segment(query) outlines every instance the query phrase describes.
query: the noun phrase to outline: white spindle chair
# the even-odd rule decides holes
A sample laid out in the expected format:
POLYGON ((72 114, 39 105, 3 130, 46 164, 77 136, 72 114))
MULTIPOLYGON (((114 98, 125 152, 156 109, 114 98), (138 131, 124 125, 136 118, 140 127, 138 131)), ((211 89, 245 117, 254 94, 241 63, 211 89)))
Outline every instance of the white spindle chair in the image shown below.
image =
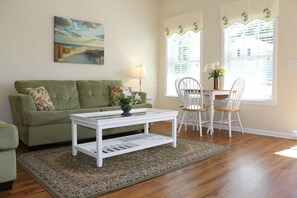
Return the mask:
POLYGON ((178 118, 177 122, 179 126, 181 120, 181 116, 183 113, 183 108, 182 101, 180 96, 180 92, 178 88, 178 83, 179 85, 180 78, 179 78, 175 80, 175 88, 180 102, 179 109, 178 118))
POLYGON ((245 81, 241 78, 239 78, 235 80, 232 86, 228 97, 227 102, 225 106, 215 106, 215 111, 217 111, 221 112, 221 120, 219 121, 215 121, 215 123, 219 123, 220 124, 219 129, 220 131, 222 123, 223 124, 227 124, 229 129, 229 137, 231 137, 232 136, 231 131, 231 122, 235 121, 236 120, 232 120, 232 113, 236 113, 237 117, 237 121, 239 122, 240 128, 242 133, 244 133, 241 121, 239 114, 240 110, 240 103, 242 95, 244 91, 245 85, 245 81), (223 118, 225 112, 228 113, 228 118, 224 120, 223 118))
POLYGON ((197 129, 197 131, 199 127, 200 135, 201 137, 202 135, 202 124, 209 122, 204 120, 202 123, 201 116, 201 112, 208 111, 210 107, 204 106, 203 99, 203 89, 201 85, 196 79, 189 77, 185 77, 180 80, 178 84, 178 89, 180 96, 183 108, 182 111, 182 116, 181 123, 179 127, 178 132, 180 132, 182 126, 185 120, 185 118, 189 113, 193 113, 192 119, 196 119, 192 123, 196 123, 197 129), (197 116, 198 113, 198 118, 197 116))
MULTIPOLYGON (((180 101, 180 103, 179 107, 180 107, 178 115, 178 127, 181 123, 181 117, 183 113, 183 109, 182 100, 180 92, 178 88, 178 83, 179 85, 180 78, 179 78, 175 80, 175 87, 178 97, 180 101)), ((187 127, 189 123, 190 125, 189 119, 188 121, 188 117, 189 117, 187 112, 186 111, 184 122, 185 127, 185 131, 187 131, 187 127)), ((195 130, 194 125, 193 126, 193 130, 195 130)))

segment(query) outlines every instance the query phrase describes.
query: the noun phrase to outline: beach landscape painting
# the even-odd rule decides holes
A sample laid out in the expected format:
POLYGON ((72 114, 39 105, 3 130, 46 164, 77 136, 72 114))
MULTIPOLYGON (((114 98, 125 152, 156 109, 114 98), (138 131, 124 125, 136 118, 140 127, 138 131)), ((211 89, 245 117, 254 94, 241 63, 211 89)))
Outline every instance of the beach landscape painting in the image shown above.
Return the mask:
POLYGON ((54 61, 57 62, 74 63, 89 64, 93 64, 104 65, 104 28, 102 24, 90 22, 67 18, 55 16, 54 19, 54 61))

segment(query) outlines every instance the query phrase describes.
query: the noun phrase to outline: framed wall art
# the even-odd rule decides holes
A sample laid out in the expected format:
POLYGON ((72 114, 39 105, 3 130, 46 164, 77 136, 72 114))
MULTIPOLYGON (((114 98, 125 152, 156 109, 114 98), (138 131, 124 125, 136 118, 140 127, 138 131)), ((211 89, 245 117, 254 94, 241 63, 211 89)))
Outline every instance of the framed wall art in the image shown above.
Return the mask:
POLYGON ((104 28, 102 24, 90 22, 67 18, 55 16, 54 19, 54 61, 56 62, 75 63, 104 65, 104 28))

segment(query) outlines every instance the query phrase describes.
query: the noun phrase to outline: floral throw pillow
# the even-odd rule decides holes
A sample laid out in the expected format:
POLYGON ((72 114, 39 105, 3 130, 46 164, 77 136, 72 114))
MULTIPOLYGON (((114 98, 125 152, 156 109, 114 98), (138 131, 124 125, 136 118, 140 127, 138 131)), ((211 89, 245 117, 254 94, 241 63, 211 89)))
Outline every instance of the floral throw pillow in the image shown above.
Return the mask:
POLYGON ((114 106, 118 106, 120 105, 118 101, 115 97, 118 93, 122 93, 123 91, 123 89, 129 89, 130 92, 132 92, 132 88, 131 87, 123 88, 125 87, 115 86, 109 86, 110 93, 110 97, 111 105, 114 106))
POLYGON ((112 86, 114 87, 109 87, 110 91, 110 97, 111 105, 114 106, 119 106, 119 104, 116 98, 115 99, 116 94, 121 93, 122 93, 122 91, 121 87, 117 86, 112 86))
POLYGON ((25 89, 28 94, 32 96, 33 99, 37 109, 37 111, 51 111, 55 110, 55 107, 51 100, 45 87, 41 86, 42 87, 34 88, 27 88, 25 89))

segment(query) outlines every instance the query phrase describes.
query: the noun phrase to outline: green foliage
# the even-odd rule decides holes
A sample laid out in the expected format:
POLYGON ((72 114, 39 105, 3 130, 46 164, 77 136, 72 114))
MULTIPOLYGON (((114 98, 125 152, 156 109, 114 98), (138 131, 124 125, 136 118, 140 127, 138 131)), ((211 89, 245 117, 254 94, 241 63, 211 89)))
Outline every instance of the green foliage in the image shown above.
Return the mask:
POLYGON ((132 105, 136 104, 142 101, 141 100, 141 99, 138 93, 131 93, 131 90, 128 88, 121 88, 122 93, 118 93, 115 95, 115 99, 119 102, 120 105, 128 105, 126 104, 132 105))

